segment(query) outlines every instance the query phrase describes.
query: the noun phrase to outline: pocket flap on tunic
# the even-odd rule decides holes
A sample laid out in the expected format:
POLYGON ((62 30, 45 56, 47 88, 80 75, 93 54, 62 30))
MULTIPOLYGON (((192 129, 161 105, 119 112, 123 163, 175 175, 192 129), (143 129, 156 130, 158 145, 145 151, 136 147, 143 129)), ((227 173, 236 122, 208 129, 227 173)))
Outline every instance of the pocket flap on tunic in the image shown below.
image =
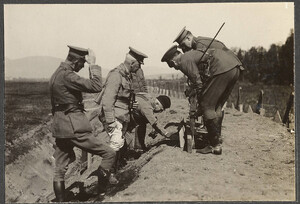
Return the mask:
POLYGON ((62 112, 56 112, 53 119, 52 128, 52 132, 54 137, 63 138, 74 137, 74 133, 73 130, 69 117, 62 112))
POLYGON ((79 133, 92 132, 93 131, 92 127, 88 119, 84 113, 82 112, 76 112, 72 113, 69 113, 68 115, 70 119, 74 132, 75 135, 75 133, 79 133))

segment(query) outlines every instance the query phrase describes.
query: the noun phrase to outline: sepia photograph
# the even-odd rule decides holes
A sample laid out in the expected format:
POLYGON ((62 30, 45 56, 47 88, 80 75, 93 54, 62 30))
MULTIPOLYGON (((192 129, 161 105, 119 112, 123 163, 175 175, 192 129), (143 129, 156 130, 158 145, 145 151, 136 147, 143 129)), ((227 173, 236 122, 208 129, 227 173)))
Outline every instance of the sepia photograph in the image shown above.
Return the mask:
POLYGON ((4 135, 4 186, 3 193, 5 203, 51 203, 68 202, 72 203, 147 202, 199 202, 212 201, 221 202, 238 201, 297 202, 297 150, 295 116, 295 2, 154 3, 115 3, 58 3, 3 3, 4 83, 3 103, 4 135))

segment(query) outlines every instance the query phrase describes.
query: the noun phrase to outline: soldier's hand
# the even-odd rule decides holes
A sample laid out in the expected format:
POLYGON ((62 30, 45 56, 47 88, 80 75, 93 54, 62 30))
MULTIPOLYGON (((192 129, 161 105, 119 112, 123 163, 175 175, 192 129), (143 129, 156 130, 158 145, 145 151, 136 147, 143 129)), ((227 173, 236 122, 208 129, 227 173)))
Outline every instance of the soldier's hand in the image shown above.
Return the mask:
POLYGON ((88 49, 89 54, 85 56, 85 59, 88 64, 93 65, 95 64, 96 59, 94 51, 90 49, 88 49))

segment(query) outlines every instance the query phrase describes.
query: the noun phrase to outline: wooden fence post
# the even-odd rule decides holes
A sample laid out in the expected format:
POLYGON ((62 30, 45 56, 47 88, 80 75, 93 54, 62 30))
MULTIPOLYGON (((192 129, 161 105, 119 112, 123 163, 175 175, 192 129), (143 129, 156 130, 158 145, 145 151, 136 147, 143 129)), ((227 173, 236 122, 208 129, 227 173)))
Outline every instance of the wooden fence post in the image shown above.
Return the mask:
POLYGON ((158 94, 161 94, 161 89, 160 84, 161 86, 161 80, 159 80, 157 81, 158 87, 158 94))
POLYGON ((294 104, 294 93, 293 91, 290 95, 289 99, 288 100, 286 109, 283 119, 283 124, 285 124, 289 125, 289 114, 293 104, 294 104))
POLYGON ((180 82, 182 81, 178 80, 177 85, 177 87, 178 91, 177 89, 178 94, 178 98, 182 98, 181 89, 181 85, 180 87, 181 83, 180 82))
POLYGON ((241 91, 242 87, 239 87, 238 92, 237 105, 236 104, 237 109, 241 112, 243 112, 243 105, 241 101, 241 91))
POLYGON ((168 82, 168 93, 171 98, 171 96, 170 83, 169 84, 168 82))
POLYGON ((186 78, 184 74, 183 88, 183 96, 185 97, 184 91, 185 93, 186 90, 186 85, 187 81, 186 83, 186 78))
POLYGON ((247 113, 253 113, 253 111, 251 105, 248 105, 247 113))
POLYGON ((263 116, 265 115, 265 109, 263 107, 263 98, 264 92, 265 91, 261 90, 260 91, 258 102, 256 108, 256 113, 257 113, 263 116))
POLYGON ((152 93, 156 92, 155 91, 154 86, 154 80, 151 80, 152 88, 152 93))
MULTIPOLYGON (((185 143, 184 134, 185 136, 185 127, 183 124, 179 132, 179 144, 181 149, 182 147, 182 151, 183 150, 185 143)), ((184 120, 182 120, 181 123, 184 124, 184 120)))
POLYGON ((273 119, 275 122, 282 123, 282 121, 279 111, 277 110, 275 114, 273 119))

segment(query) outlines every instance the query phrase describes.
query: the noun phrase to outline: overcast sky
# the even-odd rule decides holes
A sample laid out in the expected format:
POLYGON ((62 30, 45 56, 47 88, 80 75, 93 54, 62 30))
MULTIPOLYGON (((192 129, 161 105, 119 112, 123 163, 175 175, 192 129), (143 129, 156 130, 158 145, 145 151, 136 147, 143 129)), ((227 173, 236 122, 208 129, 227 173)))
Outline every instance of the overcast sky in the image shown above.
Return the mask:
MULTIPOLYGON (((98 64, 107 69, 112 69, 123 61, 129 46, 136 48, 149 56, 145 61, 145 66, 157 67, 168 66, 160 62, 162 56, 168 48, 172 46, 174 39, 184 25, 195 35, 213 37, 224 21, 225 25, 216 39, 223 41, 229 48, 238 47, 247 50, 253 46, 264 46, 267 50, 272 43, 280 44, 284 43, 294 25, 294 3, 279 3, 204 3, 182 4, 76 4, 60 4, 54 5, 38 4, 8 4, 4 5, 4 21, 5 57, 15 59, 30 56, 51 56, 64 59, 68 51, 67 44, 93 49, 96 54, 98 64)), ((153 68, 153 70, 158 72, 161 70, 153 68)), ((145 70, 145 74, 151 70, 145 70)))

